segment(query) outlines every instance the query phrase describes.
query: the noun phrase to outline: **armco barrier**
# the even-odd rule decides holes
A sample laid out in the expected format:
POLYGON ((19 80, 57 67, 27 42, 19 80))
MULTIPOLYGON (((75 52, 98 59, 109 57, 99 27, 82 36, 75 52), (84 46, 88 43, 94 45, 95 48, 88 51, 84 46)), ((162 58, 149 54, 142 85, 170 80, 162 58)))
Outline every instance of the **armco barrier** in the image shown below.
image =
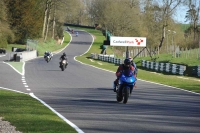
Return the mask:
POLYGON ((172 74, 177 74, 177 64, 171 64, 171 68, 172 72, 171 70, 172 74))
POLYGON ((200 77, 200 65, 196 66, 193 66, 192 69, 192 74, 193 76, 197 76, 200 77))
MULTIPOLYGON (((152 62, 148 61, 142 60, 142 67, 147 68, 145 69, 150 69, 154 71, 163 72, 175 74, 181 75, 185 75, 186 73, 186 66, 182 65, 167 63, 152 62)), ((193 73, 196 73, 194 74, 200 76, 200 66, 197 66, 199 67, 195 67, 193 70, 193 73)))
POLYGON ((183 75, 184 75, 184 73, 186 70, 186 66, 182 65, 177 65, 177 69, 178 73, 176 74, 183 75))
POLYGON ((165 72, 169 73, 171 68, 170 63, 165 63, 165 72))
POLYGON ((146 65, 146 61, 144 60, 142 60, 142 67, 145 67, 146 65))
POLYGON ((146 68, 149 69, 150 67, 150 61, 146 61, 146 68))
POLYGON ((109 57, 109 61, 110 63, 114 63, 114 59, 116 58, 113 57, 109 57))
POLYGON ((150 69, 153 70, 154 68, 154 62, 150 62, 150 69))
POLYGON ((98 55, 94 53, 91 53, 90 57, 93 58, 95 58, 102 61, 113 63, 118 64, 122 64, 123 63, 123 59, 115 58, 114 55, 108 55, 98 54, 98 55))
POLYGON ((153 63, 155 64, 154 69, 155 71, 159 71, 159 63, 157 62, 153 63))
POLYGON ((164 63, 160 63, 159 67, 159 71, 163 72, 165 70, 164 63))
POLYGON ((102 54, 98 54, 98 60, 102 60, 101 61, 103 60, 103 55, 102 54))

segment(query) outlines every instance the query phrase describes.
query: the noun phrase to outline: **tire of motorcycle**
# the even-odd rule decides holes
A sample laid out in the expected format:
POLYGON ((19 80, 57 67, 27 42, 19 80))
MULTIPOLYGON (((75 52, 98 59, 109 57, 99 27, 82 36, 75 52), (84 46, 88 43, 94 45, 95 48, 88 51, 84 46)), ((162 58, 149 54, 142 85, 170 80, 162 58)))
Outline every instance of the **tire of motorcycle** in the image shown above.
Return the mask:
POLYGON ((123 100, 123 96, 121 95, 120 97, 118 90, 117 91, 116 96, 117 102, 121 102, 123 100))
POLYGON ((62 71, 66 70, 65 69, 65 65, 62 65, 61 68, 62 71))
POLYGON ((128 100, 130 91, 130 88, 128 87, 124 87, 123 90, 123 96, 124 98, 123 103, 126 104, 128 100))

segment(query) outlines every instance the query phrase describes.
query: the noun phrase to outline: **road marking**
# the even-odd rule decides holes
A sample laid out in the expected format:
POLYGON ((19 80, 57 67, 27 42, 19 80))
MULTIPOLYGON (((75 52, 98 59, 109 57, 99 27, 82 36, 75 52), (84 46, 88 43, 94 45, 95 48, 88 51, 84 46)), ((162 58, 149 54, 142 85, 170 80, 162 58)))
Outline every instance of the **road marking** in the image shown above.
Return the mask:
POLYGON ((102 63, 98 62, 96 62, 100 65, 104 65, 102 63))
POLYGON ((162 75, 160 73, 154 72, 149 72, 151 73, 159 75, 162 75))
POLYGON ((188 79, 190 78, 179 77, 178 78, 184 79, 188 79))
POLYGON ((90 60, 91 62, 95 62, 91 59, 90 60))
POLYGON ((27 85, 25 85, 25 87, 30 87, 27 85))
POLYGON ((27 88, 27 89, 25 90, 30 91, 32 90, 27 88))
POLYGON ((47 107, 62 119, 72 127, 79 133, 85 133, 80 129, 73 123, 67 119, 55 110, 43 101, 37 97, 32 93, 29 94, 29 95, 34 98, 41 102, 41 103, 47 107))

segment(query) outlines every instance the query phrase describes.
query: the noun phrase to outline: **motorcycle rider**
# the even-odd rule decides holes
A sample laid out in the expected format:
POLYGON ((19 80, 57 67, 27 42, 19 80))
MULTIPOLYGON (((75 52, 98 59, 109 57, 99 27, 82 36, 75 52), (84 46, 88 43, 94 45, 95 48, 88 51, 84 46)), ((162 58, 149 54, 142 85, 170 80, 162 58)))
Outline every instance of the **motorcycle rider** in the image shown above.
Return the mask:
POLYGON ((45 58, 48 56, 50 56, 50 60, 53 56, 53 53, 46 51, 45 50, 44 57, 45 58))
MULTIPOLYGON (((61 56, 60 58, 61 62, 59 63, 60 65, 59 67, 61 67, 61 66, 62 61, 65 60, 67 61, 67 57, 65 51, 61 56)), ((66 62, 65 68, 67 65, 67 64, 66 62)))
POLYGON ((133 65, 130 64, 132 63, 131 60, 128 58, 127 57, 124 61, 124 64, 119 65, 119 66, 116 72, 117 79, 114 81, 114 87, 113 91, 116 92, 116 87, 118 84, 119 79, 123 71, 128 70, 134 71, 133 72, 134 74, 135 69, 133 65))

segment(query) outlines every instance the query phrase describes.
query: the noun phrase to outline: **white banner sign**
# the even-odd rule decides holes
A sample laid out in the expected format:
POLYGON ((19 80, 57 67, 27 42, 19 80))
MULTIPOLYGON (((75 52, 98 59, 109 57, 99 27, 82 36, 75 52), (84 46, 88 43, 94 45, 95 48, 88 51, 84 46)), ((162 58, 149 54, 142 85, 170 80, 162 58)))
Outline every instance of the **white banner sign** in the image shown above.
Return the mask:
POLYGON ((146 37, 121 37, 111 36, 110 42, 110 46, 131 46, 142 47, 146 47, 146 37))

